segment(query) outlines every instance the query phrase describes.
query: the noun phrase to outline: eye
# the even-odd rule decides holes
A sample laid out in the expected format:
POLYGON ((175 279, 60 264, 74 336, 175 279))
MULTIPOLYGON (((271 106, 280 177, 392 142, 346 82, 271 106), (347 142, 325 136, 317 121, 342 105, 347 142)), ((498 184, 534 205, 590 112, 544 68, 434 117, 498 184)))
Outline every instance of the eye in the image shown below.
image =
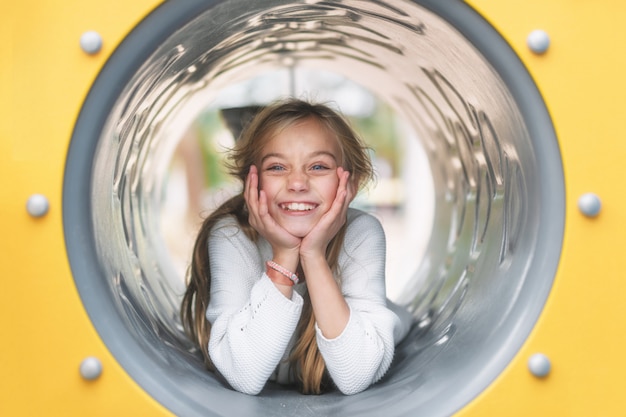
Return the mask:
POLYGON ((276 164, 271 164, 273 165, 269 165, 266 169, 266 171, 270 171, 279 172, 284 170, 284 167, 280 165, 276 164))
POLYGON ((323 164, 316 164, 311 167, 311 170, 316 171, 326 170, 329 169, 328 166, 327 166, 323 164))

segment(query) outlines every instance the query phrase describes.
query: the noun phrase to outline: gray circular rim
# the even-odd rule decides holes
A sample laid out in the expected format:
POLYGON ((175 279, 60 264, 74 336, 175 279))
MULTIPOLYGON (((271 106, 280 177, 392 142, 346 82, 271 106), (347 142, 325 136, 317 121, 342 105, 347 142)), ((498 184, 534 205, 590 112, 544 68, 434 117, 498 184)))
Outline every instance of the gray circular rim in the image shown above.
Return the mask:
MULTIPOLYGON (((167 370, 155 365, 143 352, 118 311, 104 279, 93 279, 103 275, 96 255, 95 240, 91 223, 90 178, 97 143, 106 120, 118 96, 140 66, 167 37, 218 1, 193 0, 185 2, 166 2, 158 7, 132 30, 110 57, 90 89, 74 128, 66 160, 63 188, 63 221, 66 246, 72 272, 80 296, 91 320, 108 349, 131 377, 157 401, 177 415, 193 415, 207 411, 193 408, 179 393, 194 388, 185 385, 184 375, 168 375, 167 370)), ((561 159, 555 132, 543 99, 523 63, 499 33, 470 6, 458 0, 417 0, 418 4, 432 11, 448 22, 467 38, 488 61, 503 80, 519 108, 529 132, 533 146, 542 151, 536 154, 541 176, 545 181, 541 190, 541 200, 551 204, 542 204, 540 209, 541 227, 551 229, 552 240, 538 243, 537 254, 543 254, 535 268, 545 273, 545 277, 527 304, 521 329, 508 341, 506 354, 498 361, 502 371, 523 344, 539 317, 551 288, 558 264, 563 237, 565 205, 563 165, 553 163, 561 159), (555 219, 563 219, 560 224, 548 223, 555 219)), ((449 404, 428 411, 427 415, 446 415, 463 407, 490 384, 497 375, 487 373, 449 404)), ((207 403, 220 402, 220 392, 211 392, 206 399, 207 403)), ((367 398, 373 405, 376 399, 367 398)))

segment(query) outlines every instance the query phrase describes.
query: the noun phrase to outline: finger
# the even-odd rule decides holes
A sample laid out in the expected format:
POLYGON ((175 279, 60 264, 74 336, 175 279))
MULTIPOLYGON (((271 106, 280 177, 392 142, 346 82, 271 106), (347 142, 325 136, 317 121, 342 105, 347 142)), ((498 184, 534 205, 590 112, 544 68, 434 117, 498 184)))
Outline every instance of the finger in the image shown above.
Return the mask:
POLYGON ((248 174, 246 181, 245 198, 249 205, 256 207, 258 203, 258 177, 256 167, 252 165, 248 174))
POLYGON ((256 197, 258 192, 258 173, 256 167, 257 166, 251 165, 249 173, 249 191, 251 195, 256 197))
POLYGON ((350 178, 350 173, 348 173, 347 184, 347 197, 348 203, 352 202, 352 200, 356 197, 357 191, 358 190, 356 182, 354 179, 350 178))
POLYGON ((349 173, 342 167, 338 167, 337 170, 337 174, 339 181, 339 185, 340 187, 343 181, 344 183, 344 178, 346 173, 349 173))
POLYGON ((352 176, 350 172, 340 167, 338 170, 338 175, 340 179, 340 183, 338 187, 338 191, 343 188, 347 191, 346 200, 349 205, 356 196, 358 187, 357 188, 356 179, 352 179, 351 176, 352 176))
POLYGON ((340 181, 339 183, 339 187, 343 187, 344 188, 347 186, 349 177, 350 176, 350 172, 346 170, 341 167, 337 168, 337 173, 340 181))
POLYGON ((350 173, 346 171, 343 175, 344 179, 343 189, 339 192, 340 196, 340 200, 338 201, 339 207, 339 216, 344 220, 350 204, 354 197, 354 189, 350 180, 350 173))
POLYGON ((260 224, 265 229, 275 231, 280 228, 270 213, 267 201, 267 196, 264 190, 260 190, 259 195, 257 213, 258 220, 260 224))
POLYGON ((352 199, 352 194, 351 185, 349 180, 350 172, 343 170, 343 168, 338 169, 338 173, 340 181, 338 185, 337 196, 340 204, 349 203, 352 199))
POLYGON ((251 166, 245 178, 244 184, 244 188, 243 193, 244 193, 244 197, 246 200, 247 201, 249 200, 249 196, 250 184, 252 172, 251 173, 252 169, 251 166))
POLYGON ((267 196, 266 194, 262 189, 259 193, 258 208, 258 212, 261 217, 268 215, 269 211, 267 203, 267 196))
POLYGON ((253 165, 250 168, 246 183, 246 188, 244 197, 248 206, 248 215, 250 224, 258 231, 262 223, 259 217, 259 203, 258 180, 257 168, 253 165))

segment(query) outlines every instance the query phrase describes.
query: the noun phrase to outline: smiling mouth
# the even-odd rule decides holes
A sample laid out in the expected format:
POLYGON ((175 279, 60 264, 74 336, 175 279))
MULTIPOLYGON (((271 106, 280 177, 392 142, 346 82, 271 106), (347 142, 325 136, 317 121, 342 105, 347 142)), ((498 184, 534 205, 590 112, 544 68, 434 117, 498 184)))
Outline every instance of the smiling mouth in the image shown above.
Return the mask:
POLYGON ((300 203, 292 202, 294 203, 290 203, 280 204, 279 207, 284 210, 289 211, 295 212, 298 211, 303 212, 310 211, 316 208, 317 206, 316 204, 306 203, 300 203))

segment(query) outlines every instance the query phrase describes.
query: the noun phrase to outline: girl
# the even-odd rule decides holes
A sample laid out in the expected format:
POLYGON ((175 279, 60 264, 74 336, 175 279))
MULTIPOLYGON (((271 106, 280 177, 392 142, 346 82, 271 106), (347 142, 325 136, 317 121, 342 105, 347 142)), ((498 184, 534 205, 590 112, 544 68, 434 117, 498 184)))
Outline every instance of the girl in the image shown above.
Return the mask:
POLYGON ((354 394, 365 389, 384 375, 391 363, 395 345, 407 332, 408 324, 388 307, 385 296, 385 237, 380 223, 371 215, 347 207, 358 191, 372 178, 373 172, 367 150, 343 118, 326 106, 289 99, 264 107, 245 128, 231 155, 229 168, 244 184, 242 192, 224 203, 204 221, 196 241, 187 290, 182 301, 181 314, 185 330, 202 352, 207 368, 219 372, 234 389, 249 394, 258 394, 269 379, 282 383, 296 383, 302 393, 319 394, 334 385, 344 394, 354 394))

